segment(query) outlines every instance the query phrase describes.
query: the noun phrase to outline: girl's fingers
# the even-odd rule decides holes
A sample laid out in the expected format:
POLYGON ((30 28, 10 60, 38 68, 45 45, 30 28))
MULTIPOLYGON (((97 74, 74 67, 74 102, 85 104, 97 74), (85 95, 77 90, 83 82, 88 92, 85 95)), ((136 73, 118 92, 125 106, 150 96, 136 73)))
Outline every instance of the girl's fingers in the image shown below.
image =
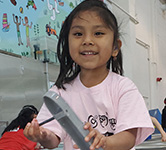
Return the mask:
POLYGON ((75 143, 73 146, 74 149, 79 149, 79 148, 75 143))
POLYGON ((88 128, 89 131, 92 130, 91 124, 88 122, 84 125, 84 129, 87 130, 88 128))
POLYGON ((40 136, 40 131, 38 123, 36 119, 33 119, 32 122, 27 124, 24 130, 24 132, 23 132, 26 137, 30 140, 34 141, 38 141, 38 140, 40 136))
POLYGON ((94 138, 92 137, 96 138, 96 134, 97 136, 96 131, 97 130, 91 130, 87 136, 85 137, 85 141, 88 142, 90 141, 90 139, 94 138))
POLYGON ((39 135, 41 139, 42 139, 46 138, 48 134, 46 130, 45 129, 41 127, 40 134, 39 135))
POLYGON ((98 145, 97 143, 96 148, 98 148, 102 147, 103 149, 106 148, 106 138, 103 134, 101 138, 101 140, 100 138, 98 145))
POLYGON ((99 147, 97 148, 101 147, 103 144, 103 139, 101 142, 102 137, 104 136, 102 135, 101 135, 97 130, 95 134, 94 133, 91 135, 95 135, 93 136, 94 138, 92 145, 91 144, 90 148, 92 150, 96 148, 99 147), (96 147, 96 146, 97 146, 97 147, 96 147))
POLYGON ((32 124, 28 123, 25 128, 23 132, 26 137, 28 134, 29 129, 31 125, 32 124))
POLYGON ((102 148, 106 147, 106 137, 100 133, 96 130, 92 128, 90 123, 86 123, 84 126, 84 129, 89 130, 89 134, 85 137, 85 141, 88 142, 92 139, 93 139, 93 142, 90 147, 90 150, 95 150, 95 148, 99 148, 102 147, 102 148))

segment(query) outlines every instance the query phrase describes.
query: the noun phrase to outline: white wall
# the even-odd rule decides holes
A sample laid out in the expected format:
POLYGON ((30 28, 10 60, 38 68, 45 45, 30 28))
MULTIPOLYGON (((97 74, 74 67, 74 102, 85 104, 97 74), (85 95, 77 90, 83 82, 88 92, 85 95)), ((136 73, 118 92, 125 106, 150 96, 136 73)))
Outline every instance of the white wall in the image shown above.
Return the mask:
MULTIPOLYGON (((147 1, 141 0, 136 0, 135 3, 136 16, 139 22, 139 23, 136 27, 136 38, 142 41, 149 50, 148 49, 149 57, 148 55, 149 60, 150 84, 150 95, 151 109, 156 108, 162 109, 164 105, 163 100, 166 96, 165 90, 166 88, 166 72, 165 68, 166 64, 165 58, 166 54, 165 47, 166 47, 166 43, 164 38, 166 37, 166 12, 165 12, 161 9, 161 5, 162 5, 159 0, 145 0, 147 1), (156 77, 162 77, 162 78, 161 82, 156 82, 156 77)), ((147 82, 144 82, 144 87, 146 83, 147 82)), ((135 80, 139 80, 138 78, 135 80)))
POLYGON ((154 86, 156 90, 157 99, 154 100, 154 106, 156 105, 160 107, 163 106, 160 104, 163 104, 163 98, 166 97, 166 59, 165 61, 166 55, 166 21, 166 10, 163 12, 161 9, 161 4, 156 3, 155 7, 156 11, 155 22, 156 22, 155 27, 155 35, 154 40, 156 43, 156 49, 154 49, 154 55, 156 58, 156 77, 162 77, 163 80, 159 83, 154 84, 154 86))
POLYGON ((159 108, 161 112, 164 105, 163 100, 166 96, 166 72, 165 68, 166 64, 165 58, 166 56, 166 49, 165 51, 166 43, 165 41, 166 37, 166 12, 161 9, 162 5, 159 0, 117 0, 112 2, 116 4, 112 4, 111 8, 117 17, 119 22, 122 23, 121 28, 122 33, 123 33, 122 37, 123 45, 122 49, 124 57, 124 62, 125 76, 127 76, 134 81, 137 86, 142 94, 146 102, 148 109, 159 108), (129 18, 134 18, 140 23, 136 24, 129 18), (160 82, 156 82, 156 77, 162 77, 162 80, 160 82), (126 11, 129 15, 125 14, 126 11), (120 6, 120 8, 117 7, 120 6))

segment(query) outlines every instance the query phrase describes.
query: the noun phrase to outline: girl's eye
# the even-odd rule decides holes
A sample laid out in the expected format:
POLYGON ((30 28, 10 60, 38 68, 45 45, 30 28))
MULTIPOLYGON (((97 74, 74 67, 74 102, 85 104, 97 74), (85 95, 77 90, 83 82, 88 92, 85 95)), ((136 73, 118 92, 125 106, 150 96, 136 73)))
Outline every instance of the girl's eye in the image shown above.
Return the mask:
POLYGON ((99 35, 104 35, 104 33, 102 32, 97 32, 94 34, 98 36, 99 35))
POLYGON ((75 36, 82 36, 82 33, 77 32, 77 33, 72 34, 75 36))

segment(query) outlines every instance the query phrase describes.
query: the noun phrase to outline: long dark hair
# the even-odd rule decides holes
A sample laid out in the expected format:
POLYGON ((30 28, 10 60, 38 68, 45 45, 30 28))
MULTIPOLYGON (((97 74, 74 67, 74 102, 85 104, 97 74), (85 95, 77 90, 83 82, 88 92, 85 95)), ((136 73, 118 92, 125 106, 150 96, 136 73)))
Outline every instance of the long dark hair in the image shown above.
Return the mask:
POLYGON ((27 123, 32 121, 34 117, 34 115, 37 115, 38 113, 38 111, 36 107, 32 105, 25 105, 19 113, 17 117, 12 121, 11 122, 5 129, 2 133, 2 136, 5 132, 16 129, 19 127, 19 129, 24 129, 27 123))
MULTIPOLYGON (((73 61, 69 53, 69 48, 68 37, 72 22, 74 18, 78 16, 80 12, 88 10, 93 11, 95 11, 103 20, 114 33, 114 37, 113 46, 118 48, 118 44, 117 41, 119 38, 118 26, 117 21, 115 17, 112 12, 108 9, 105 3, 100 0, 85 0, 76 7, 74 9, 69 15, 62 26, 57 47, 57 53, 60 64, 60 72, 55 84, 58 88, 62 88, 65 89, 64 84, 70 82, 77 76, 80 71, 80 66, 73 61)), ((110 64, 112 61, 112 71, 118 74, 122 75, 123 73, 122 58, 122 54, 120 49, 119 52, 116 59, 115 59, 111 56, 107 63, 107 69, 110 69, 110 64)))

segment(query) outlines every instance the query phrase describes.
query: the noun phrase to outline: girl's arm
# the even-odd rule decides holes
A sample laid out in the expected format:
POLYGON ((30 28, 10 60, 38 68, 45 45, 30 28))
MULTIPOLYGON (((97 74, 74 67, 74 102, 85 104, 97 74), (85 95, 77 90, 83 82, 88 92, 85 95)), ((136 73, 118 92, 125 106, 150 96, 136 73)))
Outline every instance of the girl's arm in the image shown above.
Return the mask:
POLYGON ((46 148, 54 148, 58 147, 58 146, 60 142, 60 138, 57 136, 51 131, 40 126, 39 125, 36 119, 33 119, 32 122, 27 124, 24 130, 24 135, 30 140, 35 142, 39 142, 40 144, 46 148))
POLYGON ((107 137, 106 142, 106 148, 105 146, 104 150, 128 150, 134 147, 136 138, 137 129, 135 128, 133 129, 131 129, 124 131, 121 132, 109 137, 107 137))
POLYGON ((156 118, 151 116, 152 123, 154 124, 154 125, 159 131, 161 134, 163 143, 164 142, 166 142, 166 133, 163 129, 161 125, 156 118))
POLYGON ((107 137, 106 137, 100 133, 96 130, 91 127, 90 123, 86 123, 84 127, 84 129, 88 129, 89 130, 89 134, 85 137, 85 141, 87 141, 87 142, 92 138, 94 138, 92 145, 90 146, 90 150, 95 150, 95 148, 97 148, 101 147, 105 150, 128 150, 134 147, 136 138, 137 130, 137 128, 130 129, 125 131, 123 131, 114 135, 107 137))

